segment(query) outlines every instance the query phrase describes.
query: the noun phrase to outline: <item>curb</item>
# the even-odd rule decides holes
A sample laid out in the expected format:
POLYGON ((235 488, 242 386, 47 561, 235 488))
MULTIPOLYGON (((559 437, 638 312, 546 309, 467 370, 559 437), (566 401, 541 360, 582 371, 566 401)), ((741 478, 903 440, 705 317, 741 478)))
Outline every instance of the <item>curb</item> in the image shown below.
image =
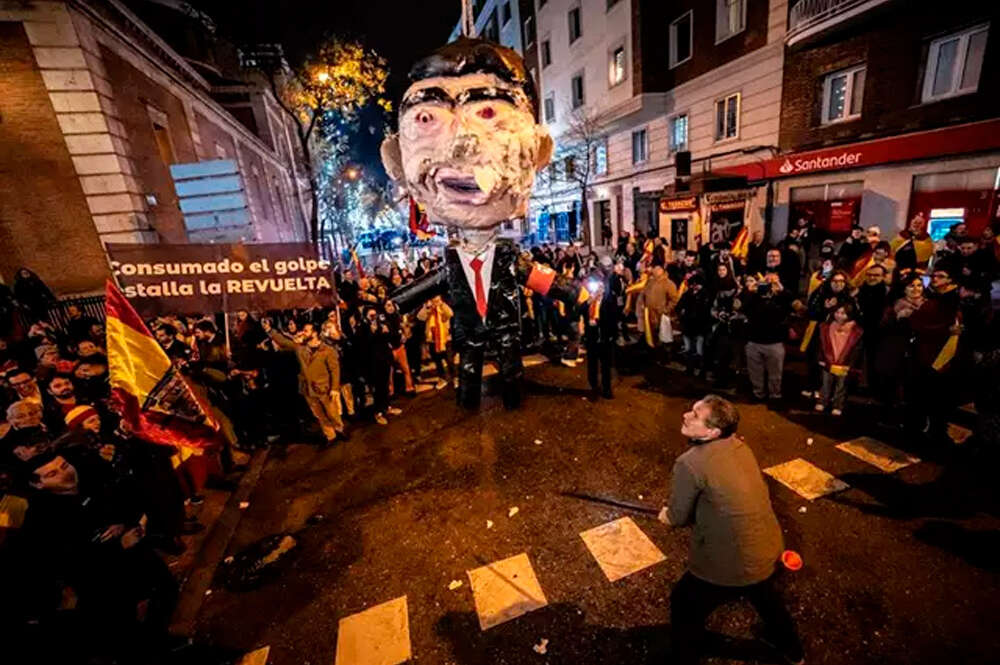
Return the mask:
POLYGON ((268 456, 268 449, 262 449, 253 455, 248 469, 241 479, 236 489, 231 495, 196 558, 190 573, 182 586, 169 629, 170 634, 186 637, 193 637, 197 617, 218 565, 223 558, 242 516, 240 503, 247 500, 258 482, 268 456))

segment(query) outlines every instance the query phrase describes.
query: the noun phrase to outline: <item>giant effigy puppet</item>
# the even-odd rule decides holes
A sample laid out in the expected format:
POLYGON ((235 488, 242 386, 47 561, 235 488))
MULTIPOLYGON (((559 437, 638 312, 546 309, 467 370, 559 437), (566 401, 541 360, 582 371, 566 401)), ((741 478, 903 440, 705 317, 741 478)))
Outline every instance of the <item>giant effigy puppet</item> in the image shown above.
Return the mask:
POLYGON ((410 71, 410 84, 399 106, 399 133, 386 139, 382 146, 382 160, 391 179, 423 207, 430 221, 445 224, 457 238, 446 248, 443 265, 397 293, 393 299, 403 312, 411 311, 436 295, 446 295, 453 309, 452 338, 460 356, 457 398, 461 405, 472 408, 479 406, 484 356, 488 350, 496 354, 505 407, 514 408, 520 404, 522 368, 520 338, 522 286, 574 305, 581 291, 573 282, 522 255, 510 240, 497 237, 502 223, 525 215, 536 172, 548 164, 554 146, 546 128, 537 123, 538 99, 533 81, 517 52, 488 41, 462 37, 417 62, 410 71))

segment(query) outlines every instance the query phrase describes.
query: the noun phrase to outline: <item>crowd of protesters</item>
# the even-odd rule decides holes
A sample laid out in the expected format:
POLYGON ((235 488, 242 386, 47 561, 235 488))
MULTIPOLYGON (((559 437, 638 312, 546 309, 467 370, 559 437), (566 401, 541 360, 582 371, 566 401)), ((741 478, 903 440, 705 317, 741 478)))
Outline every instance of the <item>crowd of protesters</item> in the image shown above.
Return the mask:
MULTIPOLYGON (((49 313, 57 298, 30 270, 19 271, 12 289, 0 284, 0 475, 0 554, 8 570, 24 571, 10 580, 2 607, 4 624, 26 626, 23 639, 73 638, 52 642, 88 655, 113 646, 119 655, 162 638, 178 589, 161 555, 177 555, 186 547, 181 538, 203 529, 196 516, 206 487, 231 489, 245 451, 313 439, 323 448, 349 439, 349 429, 368 422, 377 427, 402 414, 403 398, 422 390, 447 390, 457 381, 450 323, 453 313, 446 298, 436 297, 414 312, 400 313, 392 294, 435 267, 441 258, 423 257, 412 268, 392 263, 386 272, 366 274, 357 266, 336 273, 338 305, 299 311, 238 312, 231 316, 163 316, 147 324, 171 361, 205 399, 221 427, 218 447, 185 457, 172 448, 139 440, 111 403, 103 322, 70 305, 61 326, 52 325, 49 313)), ((786 353, 806 362, 799 389, 811 408, 836 418, 845 412, 848 392, 864 388, 883 408, 883 421, 933 440, 943 440, 948 414, 964 391, 977 400, 980 439, 997 442, 1000 338, 990 296, 999 261, 994 228, 973 239, 960 224, 935 245, 919 217, 897 238, 885 242, 878 228, 854 228, 844 241, 818 238, 806 222, 798 225, 772 247, 756 232, 741 249, 720 241, 694 250, 671 248, 664 238, 623 235, 610 255, 577 248, 544 245, 528 249, 532 259, 579 281, 585 289, 575 308, 524 289, 522 303, 522 343, 574 368, 585 356, 594 399, 612 398, 612 367, 621 346, 644 345, 657 363, 679 358, 691 375, 724 387, 746 375, 753 397, 783 407, 786 353)))
POLYGON ((961 399, 974 400, 980 417, 977 435, 982 441, 998 441, 996 388, 1000 358, 1000 323, 995 316, 991 293, 1000 262, 997 228, 989 226, 977 237, 970 237, 964 224, 956 224, 938 243, 929 239, 924 218, 918 214, 892 242, 884 240, 879 227, 854 227, 846 239, 818 238, 806 219, 794 225, 785 238, 771 247, 758 231, 735 257, 732 242, 721 242, 672 253, 665 239, 621 237, 617 251, 619 272, 623 272, 627 297, 623 315, 633 316, 659 360, 667 360, 671 351, 679 352, 688 372, 724 386, 745 370, 753 397, 781 408, 789 403, 783 387, 786 353, 804 359, 806 368, 799 392, 815 411, 837 417, 845 412, 849 390, 863 390, 881 406, 881 425, 904 429, 931 442, 946 441, 947 418, 961 399), (679 326, 680 348, 673 342, 679 326))

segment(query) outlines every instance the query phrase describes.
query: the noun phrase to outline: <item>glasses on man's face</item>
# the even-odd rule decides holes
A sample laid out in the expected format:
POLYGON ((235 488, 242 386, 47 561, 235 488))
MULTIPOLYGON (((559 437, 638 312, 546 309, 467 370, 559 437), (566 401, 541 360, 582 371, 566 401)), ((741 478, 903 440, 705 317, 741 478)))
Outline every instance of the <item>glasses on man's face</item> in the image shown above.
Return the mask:
POLYGON ((836 278, 831 280, 832 283, 842 284, 846 284, 846 280, 842 278, 836 278))

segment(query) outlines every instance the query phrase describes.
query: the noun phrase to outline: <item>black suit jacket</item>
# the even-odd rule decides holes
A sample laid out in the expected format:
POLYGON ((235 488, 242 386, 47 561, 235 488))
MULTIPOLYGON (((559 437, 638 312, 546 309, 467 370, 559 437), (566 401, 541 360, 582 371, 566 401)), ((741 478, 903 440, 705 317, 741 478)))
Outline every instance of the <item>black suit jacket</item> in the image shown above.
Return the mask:
POLYGON ((458 251, 450 246, 445 253, 445 263, 447 270, 448 295, 454 312, 452 323, 452 334, 456 343, 461 344, 466 341, 479 342, 511 332, 519 333, 520 319, 520 285, 515 272, 517 253, 513 243, 508 240, 501 239, 496 243, 489 290, 487 312, 484 320, 478 313, 474 293, 466 277, 458 251))
MULTIPOLYGON (((446 248, 444 264, 394 293, 392 298, 403 314, 412 311, 436 295, 446 296, 454 312, 452 323, 452 336, 457 345, 466 342, 479 343, 511 336, 519 337, 521 316, 520 299, 521 285, 525 283, 533 267, 531 261, 520 261, 516 247, 509 239, 499 239, 496 243, 485 321, 478 313, 474 293, 465 275, 457 249, 453 247, 446 248)), ((580 289, 573 281, 563 276, 555 276, 547 296, 574 306, 580 289)))

